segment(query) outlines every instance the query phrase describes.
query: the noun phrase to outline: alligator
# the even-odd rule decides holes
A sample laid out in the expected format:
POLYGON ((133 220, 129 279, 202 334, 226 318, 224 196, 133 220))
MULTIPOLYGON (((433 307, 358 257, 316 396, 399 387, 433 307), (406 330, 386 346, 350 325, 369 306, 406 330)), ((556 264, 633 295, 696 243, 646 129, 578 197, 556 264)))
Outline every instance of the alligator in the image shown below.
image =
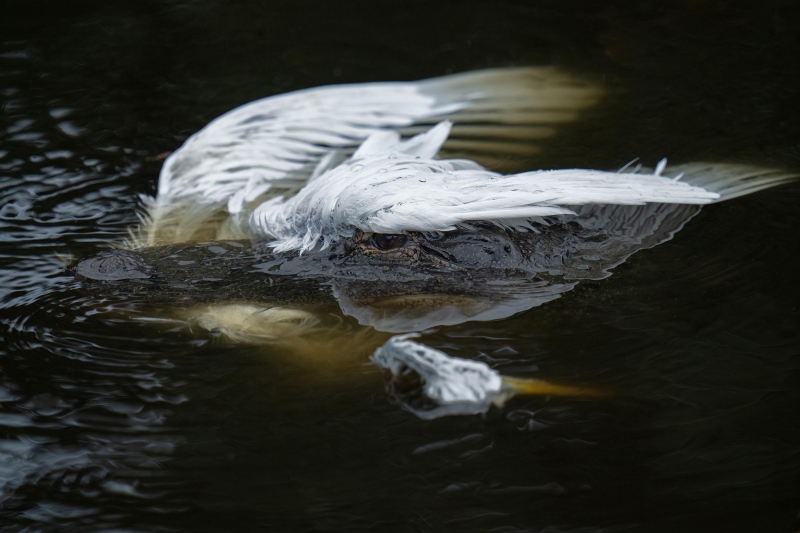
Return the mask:
MULTIPOLYGON (((554 299, 585 279, 602 279, 633 253, 669 240, 705 204, 730 199, 793 180, 796 174, 737 165, 695 163, 666 169, 663 160, 652 172, 638 167, 615 172, 578 169, 501 174, 484 167, 507 155, 530 155, 555 129, 598 101, 603 91, 550 68, 517 68, 470 73, 411 83, 357 85, 306 90, 253 102, 220 117, 192 137, 164 162, 156 198, 146 198, 142 222, 125 245, 76 262, 69 268, 87 290, 103 296, 111 294, 169 310, 208 329, 217 329, 237 340, 257 342, 290 332, 296 335, 333 305, 375 330, 390 333, 413 332, 466 321, 502 319, 554 299), (263 325, 288 318, 299 326, 277 331, 263 325), (292 308, 282 313, 263 311, 292 308)), ((422 380, 442 382, 446 367, 450 396, 436 400, 458 406, 442 412, 473 412, 470 394, 482 386, 457 381, 476 374, 474 363, 457 364, 404 337, 389 340, 376 359, 397 371, 397 360, 428 373, 422 380)), ((516 381, 515 390, 550 391, 553 387, 528 389, 516 381)), ((485 383, 499 382, 487 366, 485 383)))
POLYGON ((260 303, 264 305, 321 306, 337 302, 345 314, 357 317, 363 324, 394 332, 410 331, 467 320, 502 318, 556 298, 580 280, 604 278, 631 254, 669 238, 700 210, 697 205, 651 204, 643 206, 584 206, 580 211, 582 216, 565 218, 551 217, 531 224, 525 231, 513 230, 487 222, 476 222, 448 232, 367 233, 358 231, 323 250, 276 252, 269 243, 250 240, 227 240, 182 243, 131 249, 113 248, 74 263, 69 270, 84 282, 86 288, 100 295, 124 295, 129 299, 152 305, 180 307, 235 303, 260 303), (462 311, 461 317, 437 318, 434 312, 445 306, 462 311), (413 327, 402 318, 416 317, 413 327))
POLYGON ((644 206, 593 206, 582 209, 583 216, 573 220, 550 219, 531 224, 527 231, 513 231, 488 223, 477 223, 448 232, 368 233, 358 232, 325 250, 277 252, 267 244, 245 239, 175 244, 134 249, 110 249, 77 262, 69 268, 86 289, 104 299, 110 295, 123 296, 126 302, 140 302, 205 329, 219 331, 236 342, 257 343, 282 339, 293 354, 313 362, 333 344, 337 353, 343 350, 375 352, 374 360, 393 372, 388 392, 407 409, 424 419, 447 415, 481 413, 517 394, 556 395, 603 397, 604 390, 501 376, 482 363, 450 357, 395 333, 416 331, 473 320, 497 320, 558 298, 581 280, 604 278, 633 252, 666 240, 699 210, 698 205, 652 204, 644 206), (319 330, 319 317, 333 316, 335 308, 369 328, 361 332, 339 331, 336 322, 321 330, 325 348, 306 339, 319 330))

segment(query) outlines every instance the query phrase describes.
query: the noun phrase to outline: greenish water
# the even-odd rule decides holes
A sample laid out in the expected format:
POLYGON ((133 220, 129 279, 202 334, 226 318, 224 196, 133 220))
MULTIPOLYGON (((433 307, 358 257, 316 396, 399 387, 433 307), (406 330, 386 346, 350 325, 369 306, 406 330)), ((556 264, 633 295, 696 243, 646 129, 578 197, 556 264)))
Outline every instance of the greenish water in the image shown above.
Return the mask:
POLYGON ((90 299, 64 271, 58 255, 88 256, 122 240, 136 217, 138 193, 153 193, 162 155, 210 120, 237 105, 271 94, 329 83, 417 79, 446 73, 505 65, 556 64, 616 88, 599 109, 555 138, 529 167, 617 168, 638 156, 645 162, 733 161, 799 170, 798 61, 800 19, 789 3, 675 2, 666 5, 578 2, 425 3, 197 2, 17 3, 0 20, 0 527, 9 531, 484 531, 506 532, 797 531, 800 506, 800 352, 797 215, 800 185, 795 184, 705 208, 672 241, 636 254, 606 280, 583 283, 557 300, 501 321, 464 323, 425 334, 424 343, 456 356, 482 361, 506 374, 582 383, 616 392, 612 399, 518 398, 487 415, 420 421, 386 395, 386 376, 357 348, 332 342, 314 358, 295 357, 280 346, 254 347, 227 343, 207 333, 131 320, 116 310, 126 302, 90 299))

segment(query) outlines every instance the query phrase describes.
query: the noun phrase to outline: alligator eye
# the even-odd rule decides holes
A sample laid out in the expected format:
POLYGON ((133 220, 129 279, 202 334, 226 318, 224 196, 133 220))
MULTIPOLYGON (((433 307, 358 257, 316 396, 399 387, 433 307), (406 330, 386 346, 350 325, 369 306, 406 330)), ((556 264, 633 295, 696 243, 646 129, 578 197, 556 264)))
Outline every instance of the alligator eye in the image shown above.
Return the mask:
POLYGON ((379 250, 384 251, 400 248, 407 242, 408 238, 406 235, 400 234, 385 234, 375 233, 370 236, 370 244, 379 250))

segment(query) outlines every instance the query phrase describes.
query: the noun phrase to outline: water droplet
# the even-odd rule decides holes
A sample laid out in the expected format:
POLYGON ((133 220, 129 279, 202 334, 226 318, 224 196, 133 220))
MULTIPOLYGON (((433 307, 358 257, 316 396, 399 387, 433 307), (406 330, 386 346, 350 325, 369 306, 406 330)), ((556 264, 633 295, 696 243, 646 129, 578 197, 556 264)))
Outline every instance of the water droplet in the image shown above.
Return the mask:
POLYGON ((427 180, 423 178, 419 178, 419 182, 423 182, 423 183, 427 181, 427 180))
POLYGON ((397 159, 397 157, 398 157, 396 153, 390 153, 388 157, 390 159, 397 159))
POLYGON ((351 169, 353 172, 357 172, 363 169, 365 167, 361 164, 351 165, 351 169))
POLYGON ((387 169, 386 168, 382 168, 377 172, 382 173, 382 174, 387 172, 387 169))

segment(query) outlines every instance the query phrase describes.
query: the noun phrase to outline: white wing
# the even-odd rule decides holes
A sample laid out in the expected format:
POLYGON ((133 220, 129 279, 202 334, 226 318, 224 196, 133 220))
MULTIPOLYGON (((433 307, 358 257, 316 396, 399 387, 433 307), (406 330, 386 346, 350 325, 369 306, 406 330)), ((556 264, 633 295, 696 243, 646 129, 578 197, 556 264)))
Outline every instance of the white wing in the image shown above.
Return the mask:
POLYGON ((131 246, 150 246, 158 243, 237 236, 236 219, 229 225, 228 211, 238 214, 265 198, 277 194, 289 195, 303 186, 321 161, 325 170, 339 162, 334 152, 350 153, 374 132, 392 130, 407 135, 421 132, 445 118, 457 122, 448 148, 485 162, 499 159, 508 154, 534 154, 538 140, 552 135, 557 124, 574 120, 580 111, 596 103, 603 91, 550 67, 526 67, 480 71, 415 82, 384 83, 332 86, 299 91, 251 102, 218 118, 192 137, 165 161, 160 177, 157 198, 144 198, 146 210, 141 227, 133 237, 131 246))
POLYGON ((380 83, 321 87, 270 97, 247 104, 218 118, 192 137, 166 160, 159 179, 159 196, 176 198, 189 195, 216 200, 226 200, 254 178, 261 183, 285 182, 291 186, 302 185, 323 155, 333 150, 352 151, 374 132, 387 129, 418 133, 446 118, 465 124, 453 132, 452 144, 456 149, 491 150, 494 156, 513 150, 513 143, 550 134, 549 126, 575 119, 579 111, 595 103, 601 94, 600 89, 579 82, 549 66, 480 71, 417 82, 380 83), (470 136, 480 139, 469 143, 470 136))
MULTIPOLYGON (((351 235, 357 230, 366 232, 397 233, 408 231, 448 231, 467 221, 490 221, 508 225, 524 225, 526 219, 575 213, 568 206, 591 204, 639 205, 649 202, 704 204, 720 198, 717 193, 660 175, 661 168, 651 174, 631 174, 578 169, 530 172, 505 176, 485 169, 468 160, 436 160, 425 157, 436 150, 446 137, 449 123, 442 123, 427 133, 395 145, 386 145, 384 134, 379 141, 368 141, 365 145, 385 148, 390 151, 349 160, 317 178, 291 199, 275 198, 260 205, 253 213, 250 224, 253 234, 276 238, 275 250, 309 250, 320 244, 324 247, 336 239, 351 235)), ((370 150, 360 149, 358 155, 369 154, 370 150)))

